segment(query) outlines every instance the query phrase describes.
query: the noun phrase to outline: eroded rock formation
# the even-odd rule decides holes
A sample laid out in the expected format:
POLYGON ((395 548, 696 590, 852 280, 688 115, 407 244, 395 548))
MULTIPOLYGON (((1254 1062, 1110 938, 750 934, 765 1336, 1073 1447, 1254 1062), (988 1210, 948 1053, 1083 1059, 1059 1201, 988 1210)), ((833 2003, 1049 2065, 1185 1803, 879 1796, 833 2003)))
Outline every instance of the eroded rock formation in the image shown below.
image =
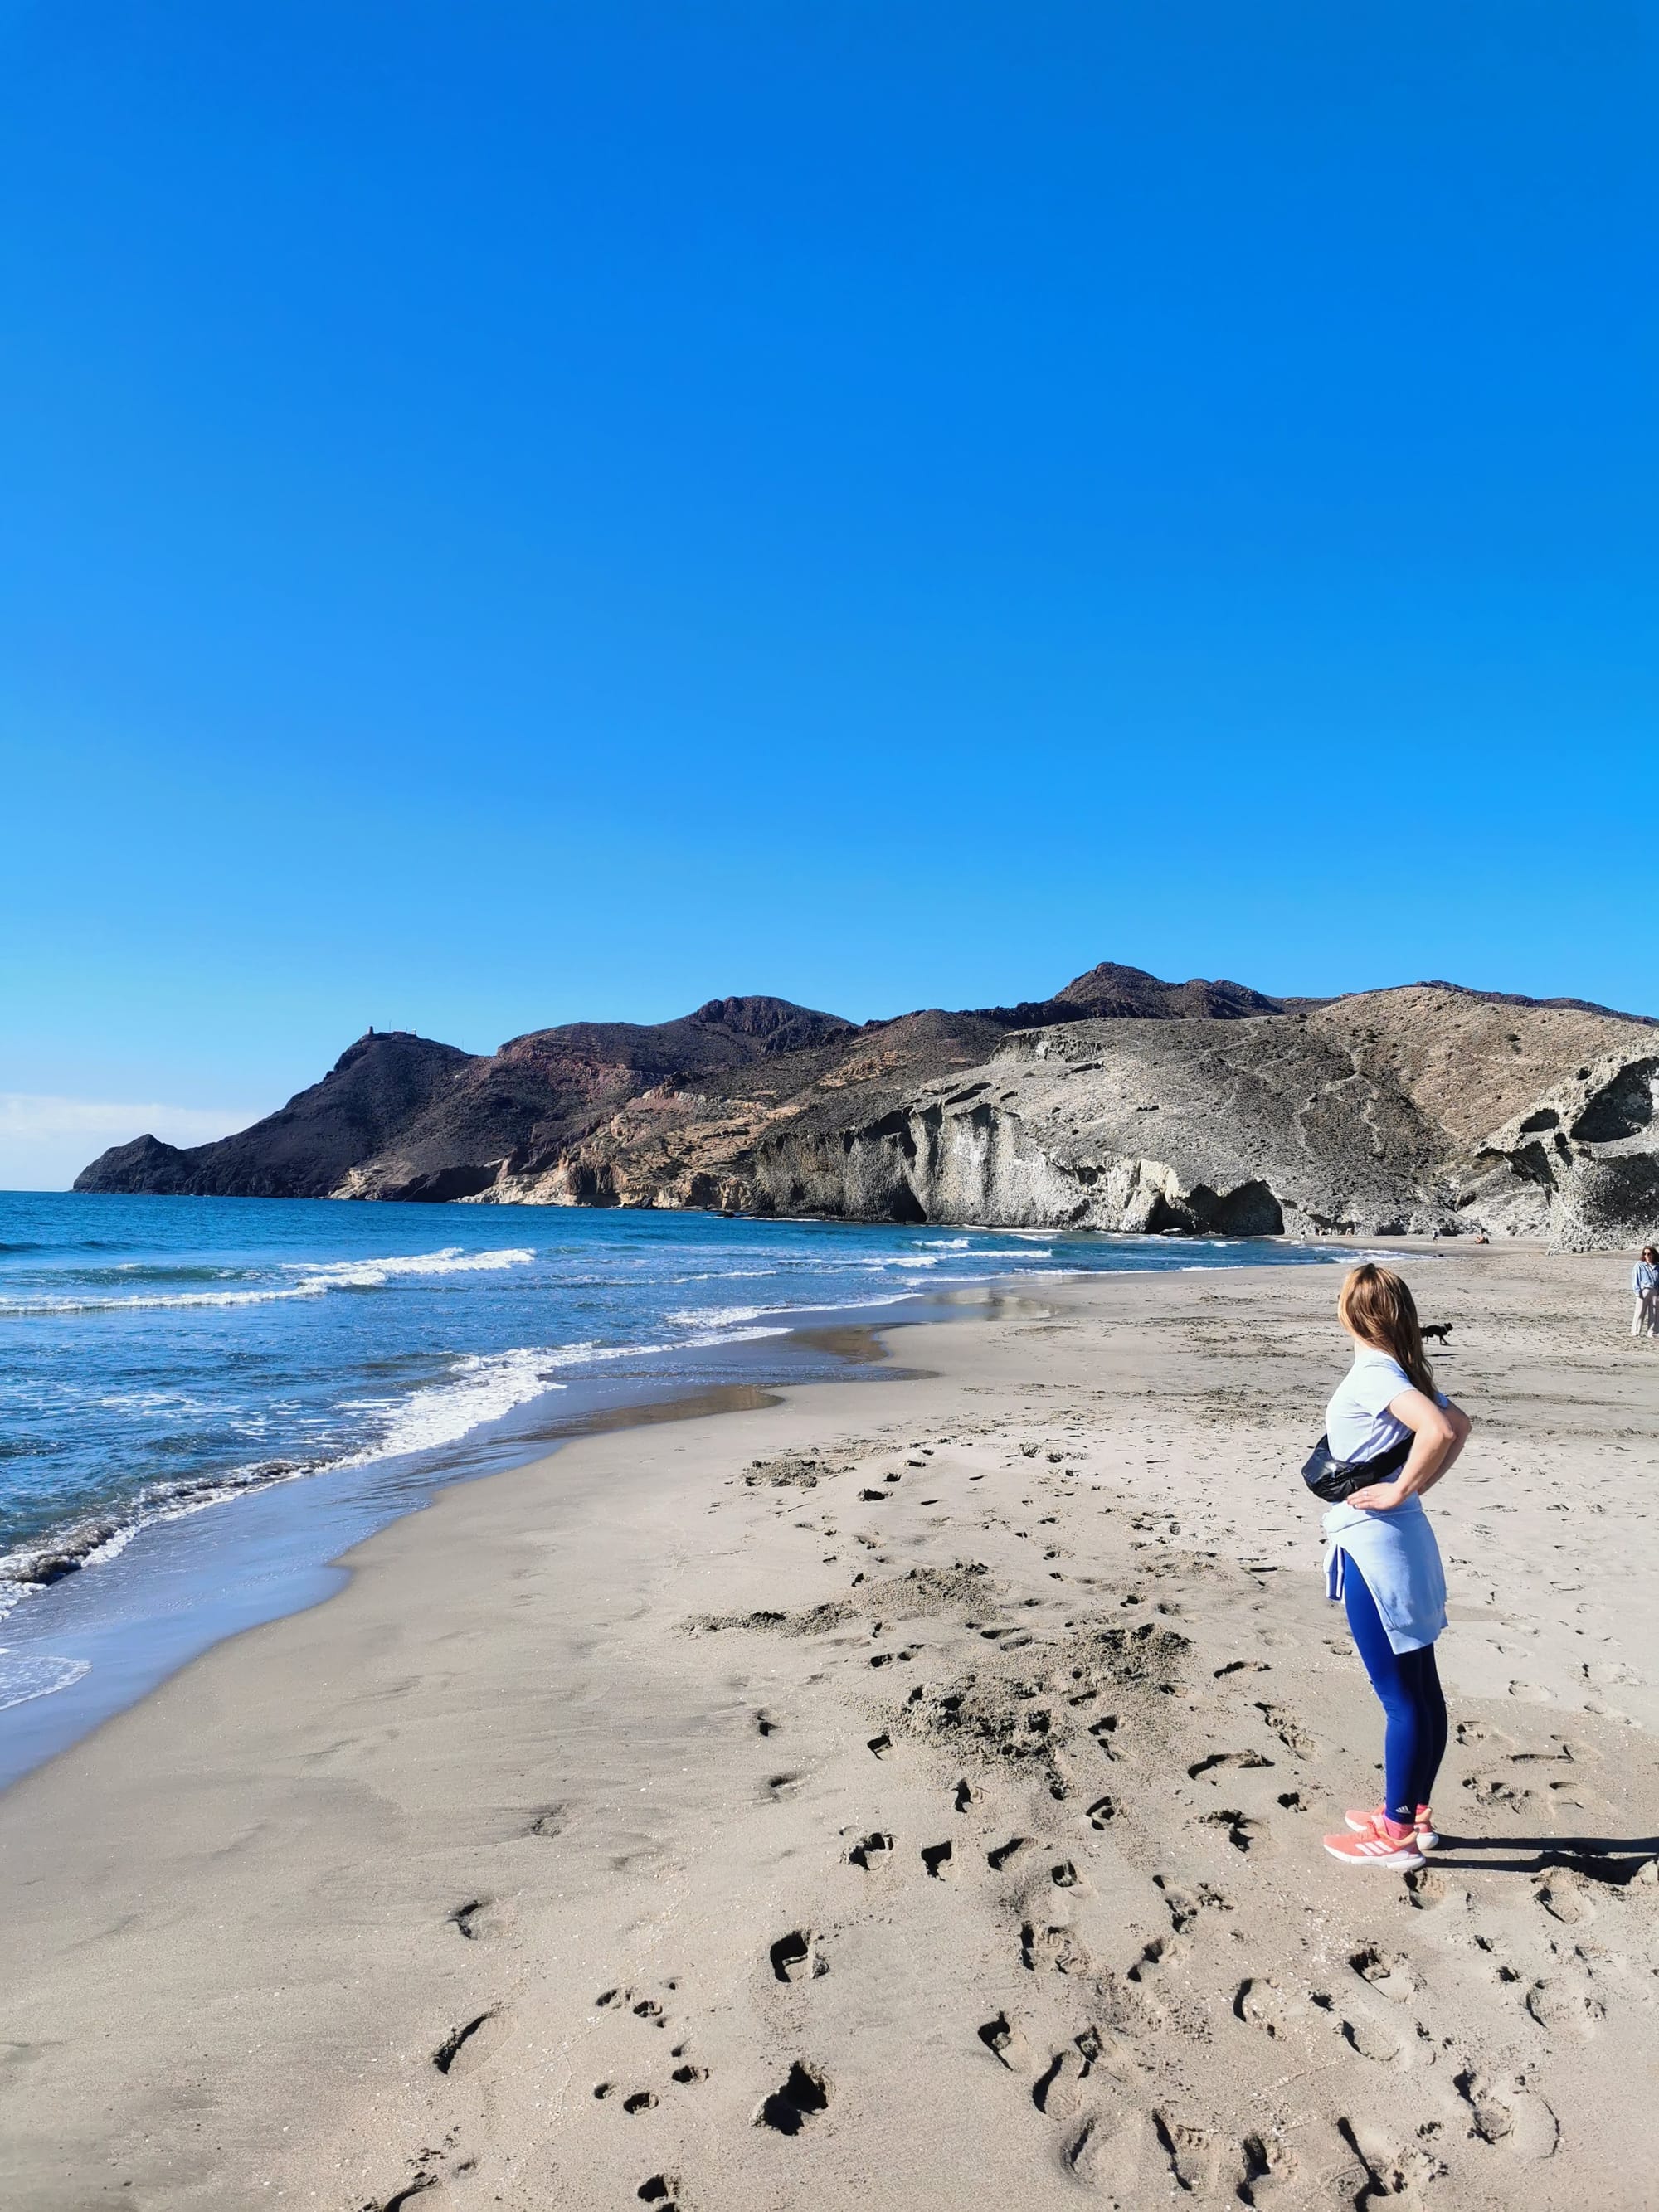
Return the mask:
POLYGON ((248 1132, 185 1152, 145 1137, 106 1154, 80 1177, 77 1188, 647 1206, 1195 1234, 1430 1233, 1540 1237, 1571 1248, 1625 1244, 1655 1233, 1659 1203, 1659 1026, 1574 1002, 1532 1002, 1432 983, 1337 999, 1275 1000, 1231 982, 1172 984, 1107 963, 1045 1000, 963 1013, 933 1011, 859 1026, 774 999, 723 999, 663 1025, 577 1024, 526 1036, 483 1057, 399 1033, 361 1039, 321 1083, 248 1132))

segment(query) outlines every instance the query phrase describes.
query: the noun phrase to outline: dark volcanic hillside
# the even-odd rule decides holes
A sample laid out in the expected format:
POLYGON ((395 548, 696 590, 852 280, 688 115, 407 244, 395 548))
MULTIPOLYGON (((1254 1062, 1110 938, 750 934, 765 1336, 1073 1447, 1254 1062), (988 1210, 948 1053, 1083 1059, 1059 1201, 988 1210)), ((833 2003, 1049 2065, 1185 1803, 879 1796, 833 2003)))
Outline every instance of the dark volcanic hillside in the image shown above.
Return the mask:
POLYGON ((1083 1018, 1229 1019, 1285 1012, 1323 1003, 1310 1000, 1280 1001, 1231 981, 1194 979, 1181 984, 1166 983, 1139 969, 1103 962, 1067 984, 1048 1000, 987 1011, 990 1018, 1017 1027, 1048 1026, 1083 1018))
POLYGON ((360 1039, 322 1082, 249 1131, 186 1152, 146 1137, 104 1154, 76 1182, 84 1190, 669 1206, 1118 1230, 1548 1235, 1566 1244, 1619 1243, 1650 1234, 1659 1211, 1659 1051, 1653 1024, 1567 1001, 1534 1002, 1434 984, 1325 1000, 1273 1000, 1233 982, 1170 982, 1105 963, 1045 1000, 967 1012, 930 1011, 860 1026, 772 998, 723 998, 660 1025, 580 1023, 530 1034, 480 1057, 400 1032, 360 1039))
POLYGON ((184 1151, 148 1135, 106 1152, 76 1180, 76 1189, 174 1194, 325 1198, 360 1161, 378 1152, 394 1135, 432 1106, 476 1060, 456 1048, 402 1032, 371 1032, 348 1048, 325 1079, 262 1121, 227 1139, 184 1151))

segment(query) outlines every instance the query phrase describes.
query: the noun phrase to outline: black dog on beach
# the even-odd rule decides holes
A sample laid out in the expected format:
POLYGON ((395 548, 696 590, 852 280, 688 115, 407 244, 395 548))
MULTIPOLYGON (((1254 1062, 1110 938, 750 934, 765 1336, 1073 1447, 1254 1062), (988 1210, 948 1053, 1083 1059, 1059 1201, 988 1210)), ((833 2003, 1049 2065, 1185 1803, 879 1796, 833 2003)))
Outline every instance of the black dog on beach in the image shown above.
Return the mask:
POLYGON ((1443 1346, 1449 1339, 1453 1324, 1447 1322, 1421 1326, 1420 1334, 1425 1340, 1437 1339, 1443 1346))

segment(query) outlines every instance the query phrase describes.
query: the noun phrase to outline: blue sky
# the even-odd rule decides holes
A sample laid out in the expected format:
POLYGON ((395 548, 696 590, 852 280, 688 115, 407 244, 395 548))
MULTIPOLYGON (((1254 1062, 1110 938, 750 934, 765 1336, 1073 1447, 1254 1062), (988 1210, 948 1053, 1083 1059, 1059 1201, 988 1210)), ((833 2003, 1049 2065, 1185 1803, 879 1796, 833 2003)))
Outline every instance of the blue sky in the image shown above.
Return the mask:
POLYGON ((661 1018, 726 991, 771 991, 858 1017, 1041 994, 1100 958, 1313 993, 1435 976, 1659 1012, 1655 883, 1656 195, 1654 15, 1632 5, 999 4, 0 4, 1 740, 8 820, 0 890, 0 1182, 58 1179, 139 1109, 192 1137, 274 1105, 374 1022, 487 1049, 520 1030, 586 1015, 661 1018))

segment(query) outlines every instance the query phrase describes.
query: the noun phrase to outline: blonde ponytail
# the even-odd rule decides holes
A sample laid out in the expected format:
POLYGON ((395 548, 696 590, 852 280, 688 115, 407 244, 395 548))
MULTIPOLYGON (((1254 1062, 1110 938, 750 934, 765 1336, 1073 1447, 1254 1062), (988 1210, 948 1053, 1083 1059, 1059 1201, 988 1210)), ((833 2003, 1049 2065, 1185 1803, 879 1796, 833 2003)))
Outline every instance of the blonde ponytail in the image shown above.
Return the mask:
POLYGON ((1432 1370, 1425 1354, 1419 1316, 1413 1295, 1406 1282, 1392 1270, 1366 1262, 1349 1271, 1339 1296, 1338 1315, 1344 1327, 1365 1343, 1389 1354, 1396 1361, 1415 1389, 1431 1398, 1437 1394, 1432 1370))

